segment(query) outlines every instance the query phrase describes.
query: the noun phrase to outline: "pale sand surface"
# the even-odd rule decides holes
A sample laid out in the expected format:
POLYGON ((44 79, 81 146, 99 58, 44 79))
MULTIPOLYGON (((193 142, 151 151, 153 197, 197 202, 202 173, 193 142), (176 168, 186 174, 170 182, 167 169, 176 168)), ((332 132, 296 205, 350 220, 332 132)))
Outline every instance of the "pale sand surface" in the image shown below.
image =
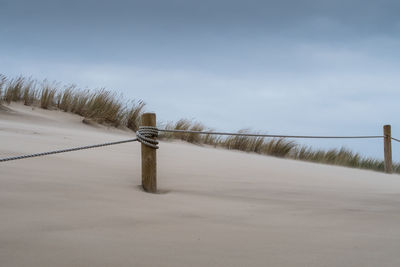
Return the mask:
MULTIPOLYGON (((149 194, 140 191, 140 146, 137 142, 109 147, 4 163, 0 163, 0 266, 243 266, 400 266, 400 176, 282 159, 184 144, 163 142, 158 152, 158 182, 163 194, 149 194)), ((12 105, 13 114, 0 113, 0 157, 127 139, 133 136, 132 132, 85 125, 80 117, 56 111, 35 110, 19 105, 12 105)))

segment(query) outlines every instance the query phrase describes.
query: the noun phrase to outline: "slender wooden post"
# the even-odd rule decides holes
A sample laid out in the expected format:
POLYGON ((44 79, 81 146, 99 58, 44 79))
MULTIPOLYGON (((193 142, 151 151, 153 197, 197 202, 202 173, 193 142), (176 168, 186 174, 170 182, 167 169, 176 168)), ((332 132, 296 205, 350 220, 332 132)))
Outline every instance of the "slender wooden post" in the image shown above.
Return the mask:
MULTIPOLYGON (((155 149, 144 144, 141 144, 142 169, 142 185, 143 189, 147 192, 155 193, 157 190, 156 156, 156 149, 155 149)), ((144 113, 141 117, 141 126, 151 126, 156 127, 156 113, 144 113)))
POLYGON ((391 137, 391 125, 385 125, 384 128, 384 162, 385 172, 388 173, 392 173, 392 156, 391 137))

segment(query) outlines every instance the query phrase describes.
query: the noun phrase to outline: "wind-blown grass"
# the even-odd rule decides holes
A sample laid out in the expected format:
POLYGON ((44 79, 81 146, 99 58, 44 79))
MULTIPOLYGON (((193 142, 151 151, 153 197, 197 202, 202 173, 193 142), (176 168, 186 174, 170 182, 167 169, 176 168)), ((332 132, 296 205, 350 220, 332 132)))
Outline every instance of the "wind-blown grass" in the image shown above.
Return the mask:
POLYGON ((140 123, 140 117, 143 112, 145 105, 144 101, 139 100, 141 101, 131 101, 130 106, 125 112, 124 116, 126 121, 125 123, 127 128, 128 128, 134 131, 137 131, 139 127, 140 123))
MULTIPOLYGON (((30 78, 25 78, 21 76, 12 79, 0 74, 0 103, 20 102, 28 106, 34 105, 46 109, 56 109, 77 114, 95 122, 117 127, 125 127, 134 131, 138 130, 140 117, 144 110, 146 104, 140 100, 124 101, 122 96, 104 89, 96 90, 80 90, 74 85, 67 86, 62 88, 58 83, 51 83, 47 81, 39 82, 30 78)), ((270 139, 259 137, 237 136, 221 136, 206 134, 184 133, 174 133, 162 132, 159 138, 170 139, 179 139, 190 143, 210 145, 216 147, 255 153, 299 160, 380 171, 384 171, 384 161, 364 157, 347 149, 315 150, 310 147, 301 146, 293 141, 283 138, 276 138, 270 139)), ((176 122, 170 122, 165 125, 166 129, 201 131, 213 131, 197 121, 182 119, 176 122)), ((396 163, 392 166, 395 173, 400 173, 400 164, 396 163)), ((238 133, 249 133, 248 129, 238 131, 238 133)))
POLYGON ((57 88, 56 87, 46 83, 47 84, 44 84, 40 91, 41 96, 40 99, 40 104, 41 108, 46 109, 48 109, 55 106, 55 97, 57 90, 57 88))
MULTIPOLYGON (((201 135, 197 134, 181 133, 168 133, 163 132, 160 137, 168 139, 178 139, 189 142, 199 144, 205 144, 232 150, 237 150, 285 158, 342 166, 379 171, 384 171, 384 161, 371 158, 363 157, 359 154, 345 148, 325 150, 315 150, 310 147, 305 146, 301 146, 295 142, 286 138, 275 138, 269 139, 260 137, 238 136, 233 136, 223 137, 215 135, 205 134, 201 135)), ((169 123, 164 127, 167 129, 183 130, 212 131, 199 122, 183 119, 175 123, 169 123)), ((393 173, 400 173, 400 164, 397 163, 393 164, 393 173)), ((249 133, 251 130, 245 129, 236 133, 249 133)))
POLYGON ((6 76, 5 76, 1 74, 0 75, 0 105, 3 101, 3 89, 4 91, 3 87, 5 84, 7 79, 6 76))
POLYGON ((22 89, 25 82, 25 78, 21 77, 17 77, 17 78, 12 79, 7 82, 7 78, 5 81, 5 84, 3 100, 8 103, 12 101, 18 101, 22 100, 22 89))
MULTIPOLYGON (((170 122, 165 125, 165 129, 174 130, 181 130, 200 131, 204 131, 206 130, 205 126, 198 122, 193 122, 189 120, 185 119, 182 119, 174 123, 170 122)), ((201 135, 193 133, 180 133, 176 132, 174 133, 168 132, 164 132, 161 134, 161 138, 174 139, 179 139, 187 142, 200 144, 198 143, 207 143, 203 137, 201 135)))
POLYGON ((113 92, 104 89, 94 90, 82 90, 78 89, 73 85, 62 88, 58 83, 51 83, 46 80, 41 82, 20 76, 13 79, 9 79, 5 76, 0 74, 0 102, 3 101, 7 103, 14 102, 22 102, 28 106, 34 105, 46 109, 56 109, 77 114, 95 122, 117 127, 126 127, 133 130, 138 130, 139 119, 144 109, 145 103, 139 99, 139 101, 133 100, 128 102, 124 101, 122 97, 113 92))

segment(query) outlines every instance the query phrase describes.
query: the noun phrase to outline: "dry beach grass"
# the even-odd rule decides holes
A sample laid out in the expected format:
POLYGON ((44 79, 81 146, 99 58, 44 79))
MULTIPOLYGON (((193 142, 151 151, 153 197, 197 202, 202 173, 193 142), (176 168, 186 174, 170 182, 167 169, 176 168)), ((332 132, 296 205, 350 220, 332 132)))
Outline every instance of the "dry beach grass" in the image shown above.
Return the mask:
MULTIPOLYGON (((92 122, 109 125, 116 127, 125 127, 134 131, 138 130, 139 119, 145 108, 145 103, 140 100, 125 101, 121 95, 105 89, 91 90, 78 89, 75 85, 62 86, 58 83, 45 80, 40 82, 31 78, 20 77, 10 78, 0 74, 0 101, 7 103, 20 102, 27 106, 38 106, 44 109, 56 109, 76 114, 86 118, 85 122, 92 122)), ((179 139, 190 143, 211 145, 211 146, 254 153, 301 160, 306 161, 379 171, 384 171, 384 164, 383 160, 368 158, 344 148, 327 150, 316 150, 310 147, 301 146, 293 141, 284 138, 274 139, 268 139, 256 137, 235 136, 223 137, 212 135, 202 135, 191 133, 162 133, 161 138, 168 139, 179 139)), ((182 119, 176 122, 169 122, 164 125, 166 129, 201 131, 206 130, 211 130, 198 121, 182 119)), ((393 168, 394 173, 400 173, 400 163, 394 163, 393 168)), ((240 130, 244 134, 250 130, 240 130)))

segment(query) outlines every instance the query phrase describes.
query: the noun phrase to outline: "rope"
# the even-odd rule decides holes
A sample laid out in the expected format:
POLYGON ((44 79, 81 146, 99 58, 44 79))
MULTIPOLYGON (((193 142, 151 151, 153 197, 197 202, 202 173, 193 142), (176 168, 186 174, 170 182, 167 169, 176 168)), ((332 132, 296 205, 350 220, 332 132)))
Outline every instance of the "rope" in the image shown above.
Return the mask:
POLYGON ((158 137, 158 131, 159 131, 156 127, 148 126, 140 126, 138 131, 136 133, 137 138, 139 142, 143 144, 152 148, 157 149, 159 148, 158 143, 160 143, 156 140, 152 138, 154 138, 158 137))
MULTIPOLYGON (((283 135, 254 134, 242 133, 217 132, 203 131, 181 130, 157 129, 156 127, 148 126, 140 126, 138 131, 136 132, 137 138, 126 140, 86 146, 66 149, 52 151, 32 154, 12 157, 4 158, 0 159, 0 162, 10 161, 49 155, 69 152, 88 149, 107 146, 137 141, 147 146, 156 149, 160 148, 158 147, 159 142, 154 138, 158 137, 158 132, 186 133, 220 135, 242 136, 257 137, 268 137, 291 138, 303 138, 326 139, 361 139, 382 138, 385 136, 305 136, 283 135)), ((400 140, 392 137, 390 138, 400 143, 400 140)))
POLYGON ((391 139, 396 141, 399 142, 400 142, 400 140, 393 137, 391 137, 391 139))
POLYGON ((107 146, 114 145, 131 142, 138 141, 138 140, 139 139, 135 138, 133 139, 125 140, 121 141, 105 143, 101 144, 93 145, 86 146, 73 148, 58 150, 48 152, 38 153, 26 155, 4 158, 0 159, 0 162, 4 162, 8 161, 17 160, 23 159, 36 157, 54 154, 69 152, 94 148, 107 146))
POLYGON ((238 133, 220 132, 199 131, 183 130, 176 130, 162 129, 158 129, 158 131, 163 132, 189 133, 200 134, 222 135, 242 136, 259 137, 269 137, 290 138, 305 138, 326 139, 359 139, 382 138, 385 136, 305 136, 283 135, 279 135, 257 134, 238 133))

